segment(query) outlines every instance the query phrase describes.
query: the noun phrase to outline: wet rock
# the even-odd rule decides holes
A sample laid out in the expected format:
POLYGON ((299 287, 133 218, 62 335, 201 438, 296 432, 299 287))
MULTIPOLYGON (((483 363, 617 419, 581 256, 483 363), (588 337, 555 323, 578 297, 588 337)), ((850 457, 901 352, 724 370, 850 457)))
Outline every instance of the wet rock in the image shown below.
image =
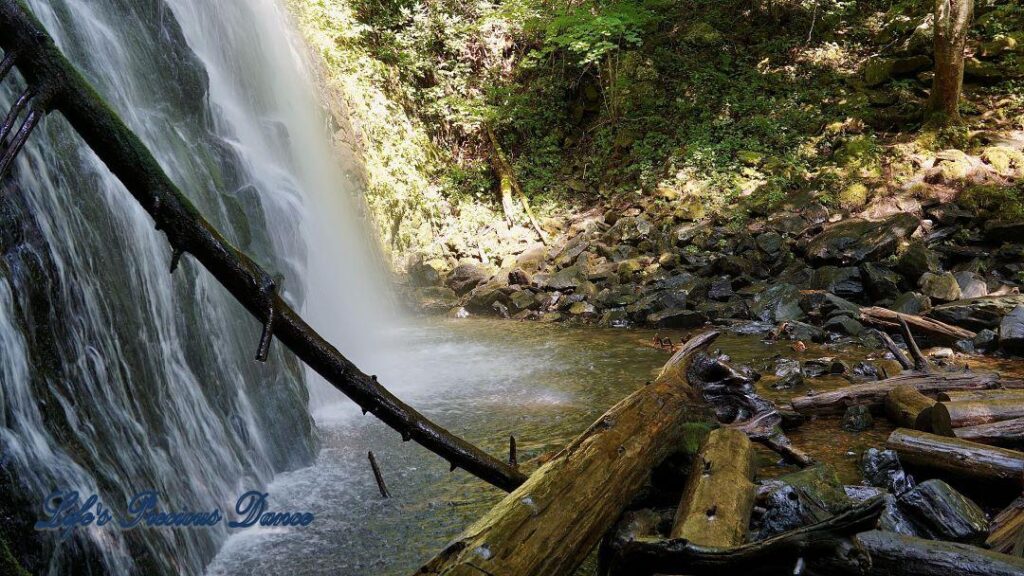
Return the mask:
POLYGON ((916 282, 924 273, 936 273, 940 271, 940 262, 937 254, 926 246, 923 242, 916 240, 911 242, 899 257, 896 263, 895 270, 910 282, 916 282))
POLYGON ((775 376, 782 378, 786 378, 794 375, 798 375, 802 376, 801 364, 798 360, 785 358, 781 358, 776 361, 774 370, 775 376))
POLYGON ((446 280, 446 285, 456 293, 460 295, 466 294, 481 284, 487 281, 489 275, 485 269, 480 265, 469 263, 463 263, 454 268, 446 280))
POLYGON ((609 244, 630 243, 635 243, 646 238, 652 232, 653 228, 650 222, 643 218, 638 216, 629 216, 618 219, 615 223, 608 231, 605 235, 605 239, 609 244))
POLYGON ((424 310, 442 312, 450 309, 458 304, 459 298, 457 294, 449 288, 441 286, 428 286, 416 290, 415 294, 419 307, 424 310))
POLYGON ((878 260, 895 253, 899 242, 915 231, 920 223, 918 218, 910 214, 897 214, 882 222, 874 222, 858 219, 849 219, 831 226, 808 242, 806 246, 807 258, 814 264, 836 264, 845 265, 856 264, 866 260, 878 260))
POLYGON ((955 276, 951 273, 937 274, 926 272, 920 278, 918 284, 922 293, 930 298, 934 301, 945 302, 951 302, 961 299, 961 291, 955 276))
POLYGON ((1024 238, 1024 222, 1016 221, 1012 222, 991 222, 986 224, 985 229, 985 237, 989 240, 999 242, 1017 242, 1024 238))
POLYGON ((897 495, 902 494, 916 485, 912 477, 906 474, 901 465, 895 450, 881 450, 874 448, 869 448, 862 457, 861 465, 864 481, 867 485, 883 488, 897 495))
POLYGON ((452 318, 460 319, 464 319, 470 317, 470 313, 463 307, 456 307, 449 311, 448 316, 452 318))
POLYGON ((838 334, 856 337, 861 335, 865 330, 863 325, 858 321, 849 316, 843 315, 837 315, 828 319, 822 326, 826 331, 838 334))
POLYGON ((619 309, 608 310, 604 312, 599 321, 600 325, 619 328, 629 326, 628 313, 623 309, 619 308, 619 309))
POLYGON ((872 380, 878 380, 880 375, 878 368, 873 364, 862 361, 855 365, 852 370, 853 375, 862 378, 872 380))
POLYGON ((665 310, 653 313, 647 316, 646 320, 650 324, 660 327, 681 329, 698 327, 704 325, 707 321, 707 317, 699 311, 676 308, 671 308, 665 310))
POLYGON ((532 282, 532 278, 528 272, 522 268, 516 268, 508 273, 508 281, 510 285, 529 286, 532 282))
POLYGON ((912 536, 920 537, 924 536, 913 522, 899 507, 896 497, 888 493, 885 497, 885 506, 877 524, 877 528, 881 530, 912 536))
POLYGON ((1024 295, 1016 294, 1015 295, 991 296, 962 300, 937 306, 929 312, 929 316, 944 322, 964 327, 974 331, 986 329, 998 329, 1003 317, 1019 305, 1024 304, 1024 295))
POLYGON ((795 321, 788 321, 783 324, 782 335, 788 339, 807 342, 823 343, 826 339, 826 335, 825 331, 817 327, 803 322, 795 321))
POLYGON ((574 265, 562 269, 557 272, 546 280, 546 287, 553 288, 559 290, 574 288, 587 281, 587 275, 584 269, 578 265, 574 265))
POLYGON ((844 490, 848 498, 853 502, 859 504, 880 496, 886 493, 884 490, 876 487, 856 485, 844 485, 844 490))
POLYGON ((528 290, 521 290, 513 293, 510 298, 509 308, 514 313, 537 308, 538 306, 534 293, 528 290))
POLYGON ((1024 305, 1018 305, 1008 314, 1001 320, 999 331, 999 343, 1001 348, 1006 351, 1016 354, 1020 354, 1024 353, 1024 305))
POLYGON ((509 309, 504 303, 499 301, 496 301, 491 304, 491 308, 494 312, 494 313, 500 317, 508 319, 510 316, 509 309))
POLYGON ((975 338, 971 341, 975 349, 985 352, 994 350, 998 344, 998 334, 993 330, 987 328, 977 332, 975 338))
POLYGON ((430 263, 419 261, 409 266, 407 270, 410 281, 413 286, 420 287, 439 286, 442 280, 441 275, 437 269, 430 263))
POLYGON ((981 544, 988 534, 989 522, 983 511, 972 501, 941 480, 931 479, 920 484, 897 498, 897 507, 929 538, 939 540, 975 544, 981 544))
POLYGON ((728 255, 719 258, 714 261, 713 268, 714 272, 731 276, 750 275, 754 269, 754 265, 752 261, 744 256, 728 255))
POLYGON ((506 307, 509 300, 509 298, 501 286, 492 283, 479 286, 471 291, 463 305, 470 313, 486 314, 495 310, 494 304, 499 303, 506 307))
POLYGON ((861 432, 869 429, 873 427, 874 423, 869 407, 865 405, 855 405, 847 408, 842 419, 842 428, 847 431, 854 432, 861 432))
POLYGON ((843 298, 860 299, 864 292, 864 287, 859 269, 855 267, 848 267, 824 266, 814 271, 812 278, 812 287, 830 292, 843 298))
POLYGON ((889 308, 897 312, 908 314, 920 315, 931 309, 931 300, 926 296, 912 292, 907 292, 898 297, 889 308))
POLYGON ((772 286, 766 290, 755 295, 751 308, 752 313, 759 319, 766 322, 778 323, 789 320, 801 320, 805 315, 800 306, 800 291, 795 285, 780 283, 772 286))
POLYGON ((756 237, 756 243, 759 249, 765 253, 771 255, 776 255, 781 251, 784 245, 784 241, 781 235, 775 232, 767 232, 756 237))
POLYGON ((708 292, 707 297, 712 300, 719 301, 727 301, 735 295, 733 289, 731 280, 727 278, 717 278, 711 282, 708 292))
POLYGON ((961 291, 961 298, 967 299, 988 296, 988 288, 984 279, 978 273, 967 271, 962 271, 954 275, 961 291))
POLYGON ((875 300, 889 299, 893 299, 899 296, 901 291, 900 286, 902 278, 899 274, 889 269, 874 263, 863 263, 860 268, 861 273, 865 288, 869 296, 875 300))
POLYGON ((785 475, 773 480, 764 481, 758 489, 756 497, 756 510, 763 511, 754 518, 751 526, 752 540, 757 541, 784 532, 823 520, 848 508, 851 502, 832 467, 824 464, 820 464, 794 473, 785 475))
POLYGON ((571 305, 568 310, 569 314, 576 316, 592 317, 596 315, 597 311, 593 305, 584 301, 578 301, 571 305))

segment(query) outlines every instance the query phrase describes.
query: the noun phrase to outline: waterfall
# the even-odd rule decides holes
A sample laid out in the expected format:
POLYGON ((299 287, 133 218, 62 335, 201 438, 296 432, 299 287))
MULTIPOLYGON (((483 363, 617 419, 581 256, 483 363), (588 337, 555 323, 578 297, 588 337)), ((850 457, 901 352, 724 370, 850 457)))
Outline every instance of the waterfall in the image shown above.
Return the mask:
MULTIPOLYGON (((0 475, 2 536, 14 551, 38 551, 26 559, 34 573, 199 574, 227 536, 225 528, 175 530, 90 528, 61 543, 55 533, 32 530, 46 495, 58 487, 98 495, 107 506, 122 511, 130 496, 142 490, 158 490, 162 505, 171 510, 230 509, 240 493, 266 484, 278 472, 310 464, 318 446, 309 412, 306 369, 277 343, 266 365, 253 361, 260 327, 206 272, 186 257, 177 272, 169 275, 170 248, 163 235, 57 113, 38 129, 0 189, 0 475)), ((368 335, 384 309, 375 296, 379 273, 353 187, 338 173, 301 50, 296 47, 282 8, 271 0, 28 0, 28 4, 67 55, 152 151, 169 175, 214 225, 267 270, 284 275, 283 296, 305 312, 311 323, 357 362, 376 348, 368 335)), ((0 91, 0 108, 7 110, 21 86, 8 79, 0 91)))

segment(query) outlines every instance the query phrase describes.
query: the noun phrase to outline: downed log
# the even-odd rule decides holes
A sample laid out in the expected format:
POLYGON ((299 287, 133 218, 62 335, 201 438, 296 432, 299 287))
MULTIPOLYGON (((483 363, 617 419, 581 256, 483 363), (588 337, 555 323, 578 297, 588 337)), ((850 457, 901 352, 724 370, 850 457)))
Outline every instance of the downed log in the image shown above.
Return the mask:
POLYGON ((899 384, 890 390, 886 396, 884 404, 887 418, 897 426, 926 431, 930 431, 931 427, 932 409, 936 401, 924 395, 914 386, 907 384, 899 384))
POLYGON ((950 390, 973 390, 992 389, 1008 385, 1020 385, 1011 381, 1001 380, 999 375, 994 373, 974 373, 970 372, 921 374, 916 372, 908 372, 881 381, 858 384, 823 393, 792 398, 792 407, 799 413, 825 415, 842 415, 849 406, 865 404, 875 409, 881 409, 888 393, 897 386, 903 384, 911 386, 923 394, 931 395, 950 390))
POLYGON ((202 215, 170 179, 144 144, 125 124, 59 50, 53 40, 21 0, 0 0, 0 46, 8 56, 14 54, 14 62, 26 83, 42 96, 32 113, 59 111, 145 210, 169 239, 175 264, 186 252, 207 269, 264 327, 256 358, 262 357, 274 336, 322 377, 364 409, 400 433, 405 440, 413 440, 447 460, 454 470, 457 466, 500 488, 511 491, 525 480, 525 475, 433 422, 389 392, 375 377, 365 374, 318 333, 279 295, 274 278, 231 244, 202 215))
POLYGON ((940 402, 951 402, 977 400, 1016 399, 1020 399, 1024 400, 1024 390, 1016 389, 991 389, 989 390, 952 390, 940 392, 936 395, 936 399, 940 402))
POLYGON ((1016 399, 981 400, 937 403, 932 410, 932 428, 935 433, 950 436, 954 436, 954 429, 1024 417, 1024 398, 1016 399))
POLYGON ((562 576, 573 574, 619 515, 640 491, 654 466, 689 443, 694 448, 713 425, 714 417, 685 378, 692 355, 708 346, 719 334, 711 331, 694 336, 671 358, 654 383, 641 388, 611 408, 588 429, 537 471, 522 485, 471 526, 416 573, 423 575, 529 575, 562 576))
POLYGON ((1024 444, 1024 417, 1002 421, 953 429, 954 436, 960 439, 989 445, 1018 447, 1024 444))
POLYGON ((752 444, 742 431, 730 428, 720 428, 711 432, 693 464, 670 534, 672 538, 684 538, 697 545, 716 547, 730 547, 742 544, 746 536, 754 501, 754 487, 753 480, 756 468, 752 444))
POLYGON ((1024 495, 1016 499, 1006 508, 996 515, 991 524, 990 531, 985 544, 994 551, 1018 557, 1024 556, 1024 495))
POLYGON ((847 574, 882 576, 1020 576, 1024 571, 1024 560, 965 544, 936 541, 884 531, 874 530, 856 535, 855 540, 856 548, 866 553, 870 559, 870 567, 865 571, 864 566, 852 565, 843 557, 827 563, 827 569, 820 570, 812 564, 815 573, 847 574))
POLYGON ((864 323, 891 330, 900 328, 899 320, 902 319, 917 332, 933 341, 951 344, 959 340, 972 339, 976 336, 974 332, 933 319, 911 314, 900 313, 881 307, 865 307, 860 309, 860 320, 864 323))
POLYGON ((911 518, 922 534, 936 540, 951 541, 978 545, 983 541, 989 530, 989 522, 984 512, 972 501, 940 479, 929 479, 898 497, 898 506, 900 511, 911 518))
POLYGON ((1024 484, 1024 453, 1016 451, 923 432, 900 428, 891 433, 887 441, 887 447, 897 452, 902 463, 942 471, 961 478, 1018 485, 1024 484))
POLYGON ((883 508, 883 498, 873 498, 843 513, 809 526, 786 532, 765 540, 731 548, 714 548, 701 546, 683 539, 658 540, 650 539, 621 541, 613 544, 614 558, 611 563, 626 573, 637 576, 655 573, 684 574, 691 576, 719 576, 723 574, 772 575, 791 573, 798 559, 823 554, 830 554, 847 536, 874 526, 883 508))
POLYGON ((848 509, 852 503, 838 477, 834 468, 826 464, 818 465, 762 482, 756 492, 755 505, 759 510, 758 516, 751 525, 751 540, 763 540, 788 531, 823 521, 848 509))
POLYGON ((898 346, 886 332, 878 330, 872 331, 875 333, 886 348, 887 348, 904 370, 910 370, 914 369, 914 364, 908 359, 906 355, 898 346))

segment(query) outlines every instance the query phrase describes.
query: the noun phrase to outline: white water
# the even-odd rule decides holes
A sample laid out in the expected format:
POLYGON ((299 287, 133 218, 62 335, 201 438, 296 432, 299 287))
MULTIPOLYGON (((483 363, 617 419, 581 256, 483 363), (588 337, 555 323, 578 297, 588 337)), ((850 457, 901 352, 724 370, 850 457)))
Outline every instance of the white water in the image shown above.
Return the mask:
MULTIPOLYGON (((213 279, 187 259, 173 277, 167 271, 171 249, 148 217, 56 114, 34 135, 4 186, 0 279, 0 448, 10 460, 4 486, 17 521, 7 533, 13 547, 42 547, 35 569, 52 575, 86 567, 109 574, 199 574, 228 535, 225 530, 88 530, 65 542, 31 528, 46 495, 55 487, 97 495, 116 510, 139 490, 157 489, 167 510, 231 508, 239 493, 265 485, 278 472, 309 464, 316 450, 301 367, 276 345, 266 366, 252 361, 260 328, 213 279)), ((151 149, 172 178, 216 226, 267 269, 285 275, 284 293, 324 335, 358 362, 370 361, 378 345, 372 336, 382 317, 375 260, 351 190, 343 187, 300 51, 296 49, 281 7, 268 0, 102 0, 29 0, 29 5, 61 47, 151 149)), ((18 88, 9 79, 0 90, 0 108, 6 110, 18 88)))

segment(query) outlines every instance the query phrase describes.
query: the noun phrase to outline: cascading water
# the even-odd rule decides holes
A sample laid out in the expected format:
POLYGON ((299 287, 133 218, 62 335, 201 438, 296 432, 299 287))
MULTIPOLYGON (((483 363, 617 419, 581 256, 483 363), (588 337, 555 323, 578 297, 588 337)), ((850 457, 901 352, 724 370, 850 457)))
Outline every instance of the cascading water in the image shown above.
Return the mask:
MULTIPOLYGON (((302 366, 277 344, 265 366, 253 360, 260 326, 206 273, 186 259, 175 275, 168 274, 170 247, 149 218, 56 113, 35 134, 2 187, 0 210, 0 446, 4 462, 0 511, 8 521, 1 536, 17 550, 40 550, 29 566, 38 573, 199 574, 227 536, 222 524, 215 529, 118 531, 100 527, 77 532, 70 542, 58 543, 58 534, 31 530, 47 494, 58 488, 99 495, 106 505, 120 510, 137 491, 156 490, 168 510, 229 510, 240 493, 264 485, 276 472, 309 464, 317 450, 302 366)), ((284 297, 301 305, 312 324, 357 361, 373 349, 362 334, 374 319, 374 255, 336 170, 301 58, 291 44, 286 19, 273 0, 29 0, 28 4, 69 57, 150 148, 167 172, 209 220, 266 269, 284 275, 284 297)), ((9 80, 0 94, 0 108, 6 110, 17 93, 9 80)))

